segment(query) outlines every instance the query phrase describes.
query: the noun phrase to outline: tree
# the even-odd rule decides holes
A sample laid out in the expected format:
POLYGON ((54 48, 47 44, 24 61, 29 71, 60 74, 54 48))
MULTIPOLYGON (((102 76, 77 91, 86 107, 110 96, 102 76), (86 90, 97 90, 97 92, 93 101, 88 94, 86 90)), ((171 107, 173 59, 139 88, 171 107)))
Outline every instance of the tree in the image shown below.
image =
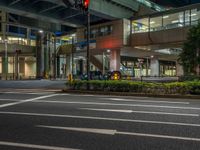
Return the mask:
POLYGON ((199 68, 200 64, 200 22, 197 26, 193 26, 189 31, 188 34, 187 39, 183 46, 183 51, 180 53, 179 58, 179 63, 183 66, 184 74, 187 75, 200 75, 200 70, 199 72, 200 66, 199 68))

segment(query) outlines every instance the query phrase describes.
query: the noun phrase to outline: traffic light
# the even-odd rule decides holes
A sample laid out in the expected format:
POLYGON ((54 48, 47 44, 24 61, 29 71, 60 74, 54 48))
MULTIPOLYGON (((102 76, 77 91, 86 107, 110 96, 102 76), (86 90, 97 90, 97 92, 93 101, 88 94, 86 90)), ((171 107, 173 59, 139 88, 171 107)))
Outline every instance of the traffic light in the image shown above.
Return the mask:
POLYGON ((90 0, 82 0, 82 6, 84 11, 88 11, 90 0))

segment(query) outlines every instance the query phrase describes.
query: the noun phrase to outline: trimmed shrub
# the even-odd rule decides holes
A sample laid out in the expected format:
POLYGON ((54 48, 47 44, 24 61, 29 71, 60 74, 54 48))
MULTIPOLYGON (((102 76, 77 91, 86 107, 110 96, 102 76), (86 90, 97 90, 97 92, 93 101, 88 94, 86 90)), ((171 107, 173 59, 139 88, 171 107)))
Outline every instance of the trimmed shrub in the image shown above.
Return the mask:
POLYGON ((90 90, 97 91, 101 91, 120 92, 126 92, 141 93, 145 93, 157 95, 164 94, 200 94, 200 81, 175 82, 169 83, 156 83, 142 82, 128 81, 120 80, 122 81, 104 80, 92 80, 88 81, 76 80, 77 81, 69 82, 66 84, 68 89, 75 90, 87 90, 87 86, 89 83, 90 90))

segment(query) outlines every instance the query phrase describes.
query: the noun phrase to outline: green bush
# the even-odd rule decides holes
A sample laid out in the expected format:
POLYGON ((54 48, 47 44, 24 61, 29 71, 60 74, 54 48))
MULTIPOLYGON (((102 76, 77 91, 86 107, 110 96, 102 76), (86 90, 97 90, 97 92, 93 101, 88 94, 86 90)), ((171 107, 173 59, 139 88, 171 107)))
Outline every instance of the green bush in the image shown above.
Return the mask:
POLYGON ((179 77, 179 81, 183 82, 184 81, 200 81, 200 76, 194 75, 188 75, 186 76, 181 76, 179 77))
POLYGON ((104 80, 94 80, 86 81, 76 80, 78 81, 68 82, 67 84, 67 88, 73 90, 87 90, 87 86, 89 83, 90 90, 97 91, 101 91, 120 92, 124 92, 143 93, 148 93, 157 95, 162 94, 200 94, 200 81, 192 81, 182 82, 162 83, 154 83, 142 82, 128 81, 120 80, 122 81, 104 80))

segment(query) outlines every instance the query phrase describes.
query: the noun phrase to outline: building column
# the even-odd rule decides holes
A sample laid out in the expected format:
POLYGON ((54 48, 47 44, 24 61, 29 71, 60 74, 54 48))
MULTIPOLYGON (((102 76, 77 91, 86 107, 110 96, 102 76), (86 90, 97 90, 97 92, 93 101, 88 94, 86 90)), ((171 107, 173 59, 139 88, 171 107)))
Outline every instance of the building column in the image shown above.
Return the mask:
POLYGON ((31 33, 31 29, 29 28, 27 28, 27 35, 26 33, 27 41, 27 45, 31 45, 31 38, 30 40, 31 33))
POLYGON ((120 50, 118 49, 116 50, 111 50, 110 55, 110 71, 119 71, 120 69, 120 61, 121 63, 120 56, 120 50))
POLYGON ((50 66, 49 61, 50 57, 49 59, 50 54, 49 56, 50 50, 50 35, 48 34, 46 34, 43 39, 43 43, 44 55, 44 78, 47 78, 49 76, 49 72, 50 66))
POLYGON ((67 75, 72 74, 72 66, 73 68, 72 63, 72 54, 68 54, 70 55, 66 55, 66 76, 69 76, 67 75))
POLYGON ((61 78, 60 77, 60 55, 57 55, 56 60, 57 64, 56 69, 57 67, 57 77, 61 78))
POLYGON ((44 74, 44 50, 42 42, 43 44, 43 35, 38 33, 36 39, 36 63, 37 61, 36 69, 37 67, 36 72, 36 78, 42 78, 44 74))
POLYGON ((151 75, 152 76, 159 76, 159 60, 156 58, 152 58, 150 63, 151 75))
POLYGON ((19 56, 17 52, 16 51, 15 58, 15 62, 14 60, 15 64, 14 67, 15 65, 15 79, 18 80, 19 78, 19 56))
POLYGON ((180 76, 184 75, 183 66, 181 65, 177 62, 176 63, 176 76, 180 76))
POLYGON ((8 52, 7 45, 7 41, 6 30, 7 24, 6 26, 7 18, 7 13, 4 11, 2 11, 1 14, 1 19, 3 23, 1 25, 2 36, 2 40, 4 43, 4 56, 2 58, 2 74, 3 74, 5 78, 7 78, 8 70, 8 59, 7 50, 8 52))

